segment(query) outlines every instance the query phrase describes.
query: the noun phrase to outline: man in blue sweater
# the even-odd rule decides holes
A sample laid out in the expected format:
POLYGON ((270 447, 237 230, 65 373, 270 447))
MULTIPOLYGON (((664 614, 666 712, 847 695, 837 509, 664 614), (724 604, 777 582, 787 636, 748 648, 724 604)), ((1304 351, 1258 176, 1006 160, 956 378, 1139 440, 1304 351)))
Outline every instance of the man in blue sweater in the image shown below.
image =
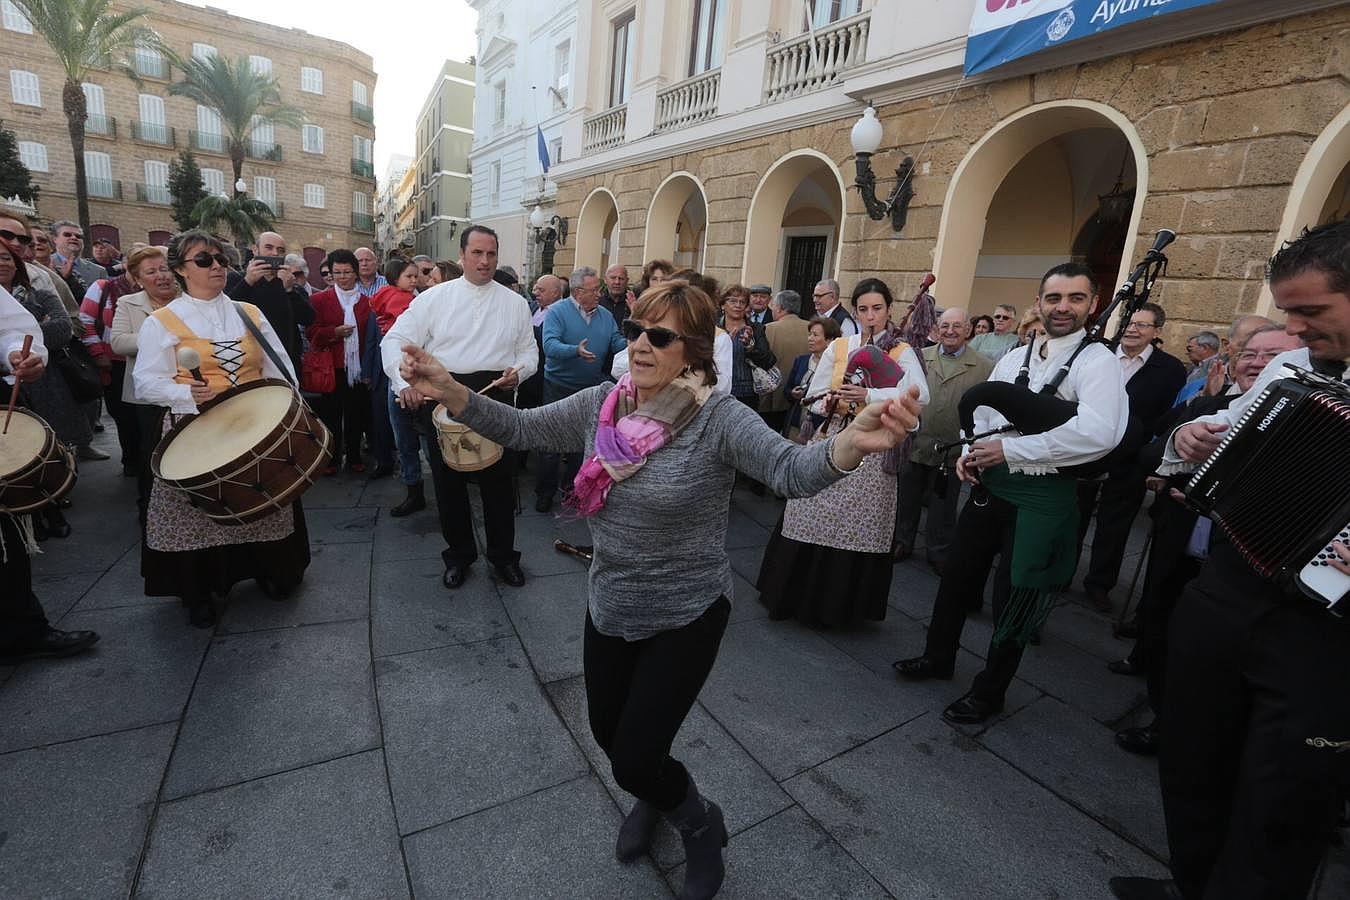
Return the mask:
MULTIPOLYGON (((627 346, 611 313, 600 304, 601 279, 594 268, 583 266, 573 271, 569 279, 571 296, 550 305, 542 326, 544 365, 543 403, 548 404, 605 381, 604 360, 627 346)), ((581 462, 580 454, 557 454, 541 453, 536 486, 536 511, 547 512, 552 508, 559 485, 558 471, 560 460, 564 468, 562 483, 565 490, 569 488, 581 462)))

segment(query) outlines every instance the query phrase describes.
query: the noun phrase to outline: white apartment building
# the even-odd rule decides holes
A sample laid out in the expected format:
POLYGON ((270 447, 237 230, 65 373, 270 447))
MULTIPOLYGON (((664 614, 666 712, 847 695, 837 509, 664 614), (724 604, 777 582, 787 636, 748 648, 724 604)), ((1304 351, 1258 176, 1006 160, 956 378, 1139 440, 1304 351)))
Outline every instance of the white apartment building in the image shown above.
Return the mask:
POLYGON ((541 128, 551 163, 556 166, 564 155, 563 126, 572 108, 574 70, 577 66, 577 3, 573 0, 469 0, 479 14, 474 139, 470 155, 472 170, 471 215, 475 223, 486 225, 499 232, 501 265, 513 265, 526 283, 538 268, 539 250, 527 219, 536 203, 551 214, 556 188, 550 173, 546 178, 540 158, 538 135, 541 128))
POLYGON ((399 187, 413 163, 412 157, 405 154, 392 154, 389 160, 384 173, 379 182, 376 205, 375 223, 376 227, 377 245, 384 256, 399 247, 399 241, 397 222, 400 209, 399 187))

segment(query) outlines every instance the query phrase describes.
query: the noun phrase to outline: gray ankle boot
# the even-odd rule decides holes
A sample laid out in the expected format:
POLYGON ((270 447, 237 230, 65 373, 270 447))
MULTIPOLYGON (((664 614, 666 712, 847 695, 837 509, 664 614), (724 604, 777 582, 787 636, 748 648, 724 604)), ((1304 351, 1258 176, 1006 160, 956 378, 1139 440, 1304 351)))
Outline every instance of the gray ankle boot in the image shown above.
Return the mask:
POLYGON ((660 815, 659 810, 651 804, 639 799, 625 818, 619 831, 615 851, 616 859, 622 863, 631 863, 650 851, 653 839, 654 831, 660 815))
POLYGON ((685 879, 679 900, 708 900, 716 895, 724 879, 725 871, 721 850, 727 845, 728 839, 722 812, 717 804, 700 796, 694 783, 690 778, 686 798, 676 809, 665 814, 670 823, 678 830, 683 841, 686 859, 685 879))

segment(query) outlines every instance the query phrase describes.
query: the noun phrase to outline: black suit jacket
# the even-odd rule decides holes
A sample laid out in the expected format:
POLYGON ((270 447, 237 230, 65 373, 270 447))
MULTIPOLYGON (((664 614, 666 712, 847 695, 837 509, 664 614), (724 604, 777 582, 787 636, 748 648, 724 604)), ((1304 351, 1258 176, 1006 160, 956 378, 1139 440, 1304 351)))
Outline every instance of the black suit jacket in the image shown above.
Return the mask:
POLYGON ((1177 358, 1155 347, 1146 362, 1126 383, 1126 390, 1129 400, 1130 415, 1138 419, 1147 430, 1150 439, 1157 434, 1162 419, 1171 409, 1177 394, 1185 383, 1186 377, 1185 367, 1177 358))

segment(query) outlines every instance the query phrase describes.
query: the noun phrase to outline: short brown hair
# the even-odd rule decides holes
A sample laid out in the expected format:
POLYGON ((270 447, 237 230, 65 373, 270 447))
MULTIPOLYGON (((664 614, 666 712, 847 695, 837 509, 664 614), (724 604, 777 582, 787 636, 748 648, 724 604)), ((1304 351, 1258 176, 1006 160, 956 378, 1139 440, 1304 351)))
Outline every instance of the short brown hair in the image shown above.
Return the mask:
POLYGON ((747 288, 742 285, 737 283, 729 286, 724 289, 721 294, 721 300, 724 304, 729 298, 738 297, 744 299, 748 304, 750 293, 747 288))
POLYGON ((822 327, 824 336, 829 340, 834 340, 842 337, 842 331, 838 322, 830 316, 815 316, 808 321, 808 333, 810 327, 818 325, 822 327))
POLYGON ((687 365, 693 370, 702 372, 705 385, 716 385, 717 377, 713 349, 716 332, 717 310, 708 294, 700 288, 682 280, 670 280, 651 287, 639 297, 631 313, 633 318, 649 322, 658 321, 672 312, 678 322, 687 365))
POLYGON ((135 281, 138 268, 141 263, 148 259, 157 258, 163 258, 167 261, 167 251, 165 247, 150 245, 141 245, 129 253, 126 260, 125 269, 126 273, 135 281))
POLYGON ((702 290, 709 298, 720 297, 721 293, 718 280, 691 268, 684 268, 671 273, 670 278, 674 280, 681 280, 702 290))

